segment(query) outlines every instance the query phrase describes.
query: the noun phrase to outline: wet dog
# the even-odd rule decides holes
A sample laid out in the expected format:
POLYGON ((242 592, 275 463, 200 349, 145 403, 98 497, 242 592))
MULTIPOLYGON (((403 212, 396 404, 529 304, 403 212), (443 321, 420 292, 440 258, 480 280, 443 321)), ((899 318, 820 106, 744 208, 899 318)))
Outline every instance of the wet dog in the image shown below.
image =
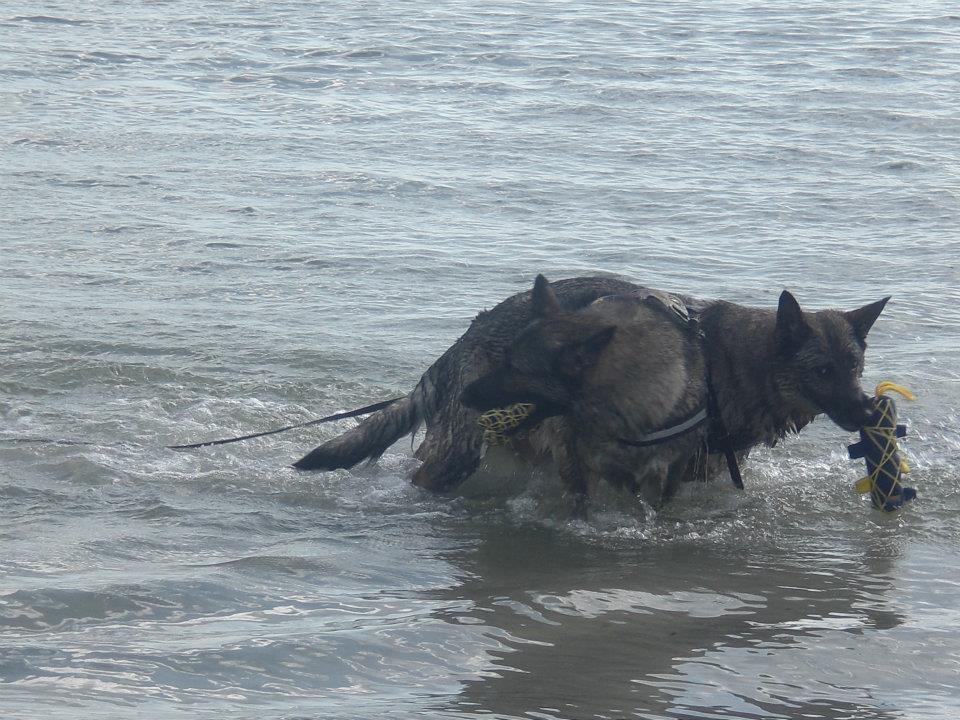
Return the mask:
POLYGON ((712 478, 723 466, 722 450, 728 449, 742 460, 754 445, 773 444, 789 432, 797 432, 822 412, 847 431, 859 429, 874 407, 860 386, 867 335, 889 298, 849 311, 804 312, 789 291, 782 293, 777 310, 752 308, 721 301, 707 302, 665 294, 613 278, 577 278, 550 284, 540 275, 532 291, 509 298, 475 319, 468 330, 427 372, 409 395, 342 435, 324 443, 295 464, 297 468, 326 470, 351 466, 382 453, 392 442, 426 424, 426 435, 415 455, 423 462, 412 480, 431 491, 451 488, 473 473, 479 465, 484 441, 478 419, 482 411, 528 402, 534 409, 514 432, 525 437, 524 446, 553 459, 570 491, 583 499, 603 480, 629 489, 655 506, 671 495, 682 481, 712 478), (652 443, 647 440, 667 434, 666 441, 652 443))

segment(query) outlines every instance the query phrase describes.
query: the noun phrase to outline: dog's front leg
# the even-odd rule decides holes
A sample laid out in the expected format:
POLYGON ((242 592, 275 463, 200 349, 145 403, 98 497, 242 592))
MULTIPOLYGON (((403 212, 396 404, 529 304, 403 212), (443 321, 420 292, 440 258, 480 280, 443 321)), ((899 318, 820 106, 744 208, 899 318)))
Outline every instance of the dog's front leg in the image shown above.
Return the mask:
POLYGON ((554 453, 559 475, 568 496, 572 502, 572 515, 573 519, 586 520, 590 494, 591 494, 590 471, 583 462, 576 434, 565 423, 562 432, 562 441, 558 446, 563 449, 561 453, 554 453))
POLYGON ((589 495, 582 471, 577 462, 572 462, 560 466, 560 476, 565 486, 567 495, 572 503, 571 515, 573 519, 586 521, 589 501, 589 495))

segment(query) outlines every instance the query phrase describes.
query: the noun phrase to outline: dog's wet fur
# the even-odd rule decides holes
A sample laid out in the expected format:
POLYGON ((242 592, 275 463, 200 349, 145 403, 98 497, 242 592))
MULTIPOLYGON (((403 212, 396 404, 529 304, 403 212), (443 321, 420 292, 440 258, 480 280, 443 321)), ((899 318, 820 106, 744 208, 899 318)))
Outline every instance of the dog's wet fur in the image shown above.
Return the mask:
POLYGON ((856 431, 868 420, 874 404, 860 386, 867 335, 889 297, 851 311, 825 310, 805 313, 790 292, 782 292, 777 310, 751 308, 727 302, 681 298, 696 321, 688 325, 648 296, 656 292, 619 279, 600 277, 575 278, 552 283, 539 275, 532 291, 513 296, 477 316, 465 334, 429 368, 411 394, 304 456, 294 467, 315 470, 349 467, 380 454, 396 440, 426 424, 426 435, 415 454, 423 462, 412 479, 418 486, 437 491, 453 488, 478 469, 484 440, 477 421, 480 412, 520 402, 533 403, 535 409, 517 430, 515 449, 555 464, 568 490, 582 503, 603 481, 625 488, 655 507, 671 496, 682 481, 711 479, 726 467, 719 449, 706 444, 722 430, 741 460, 758 444, 772 445, 823 413, 845 430, 856 431), (656 446, 638 447, 630 441, 681 422, 706 404, 708 375, 720 416, 691 431, 656 446))

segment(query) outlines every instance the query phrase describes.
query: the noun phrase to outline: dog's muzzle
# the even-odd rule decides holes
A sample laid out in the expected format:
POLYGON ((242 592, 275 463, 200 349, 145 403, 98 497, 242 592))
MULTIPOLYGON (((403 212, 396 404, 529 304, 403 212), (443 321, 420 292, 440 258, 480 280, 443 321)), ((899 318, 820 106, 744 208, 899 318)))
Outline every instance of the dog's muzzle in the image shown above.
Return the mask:
POLYGON ((875 397, 862 393, 859 402, 843 408, 828 410, 827 414, 833 422, 846 431, 858 431, 869 421, 876 409, 875 397))

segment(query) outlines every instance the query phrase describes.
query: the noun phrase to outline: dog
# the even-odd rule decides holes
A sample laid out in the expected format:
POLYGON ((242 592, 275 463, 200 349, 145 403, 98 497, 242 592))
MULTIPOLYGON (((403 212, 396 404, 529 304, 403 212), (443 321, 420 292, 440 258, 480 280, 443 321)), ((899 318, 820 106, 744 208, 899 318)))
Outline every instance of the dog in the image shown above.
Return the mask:
POLYGON ((602 480, 627 489, 655 507, 666 501, 684 481, 710 479, 722 471, 724 455, 743 460, 757 444, 772 445, 824 413, 845 430, 856 431, 868 420, 874 404, 860 386, 867 335, 890 297, 851 311, 804 312, 792 294, 783 291, 776 311, 671 295, 613 278, 589 277, 550 282, 538 275, 533 290, 513 296, 477 316, 463 336, 430 367, 410 394, 295 462, 298 469, 325 470, 347 467, 379 456, 392 443, 426 424, 426 436, 414 455, 423 462, 412 478, 415 485, 439 492, 453 488, 477 470, 485 443, 479 414, 521 402, 534 407, 508 440, 516 450, 551 458, 580 508, 602 480))

